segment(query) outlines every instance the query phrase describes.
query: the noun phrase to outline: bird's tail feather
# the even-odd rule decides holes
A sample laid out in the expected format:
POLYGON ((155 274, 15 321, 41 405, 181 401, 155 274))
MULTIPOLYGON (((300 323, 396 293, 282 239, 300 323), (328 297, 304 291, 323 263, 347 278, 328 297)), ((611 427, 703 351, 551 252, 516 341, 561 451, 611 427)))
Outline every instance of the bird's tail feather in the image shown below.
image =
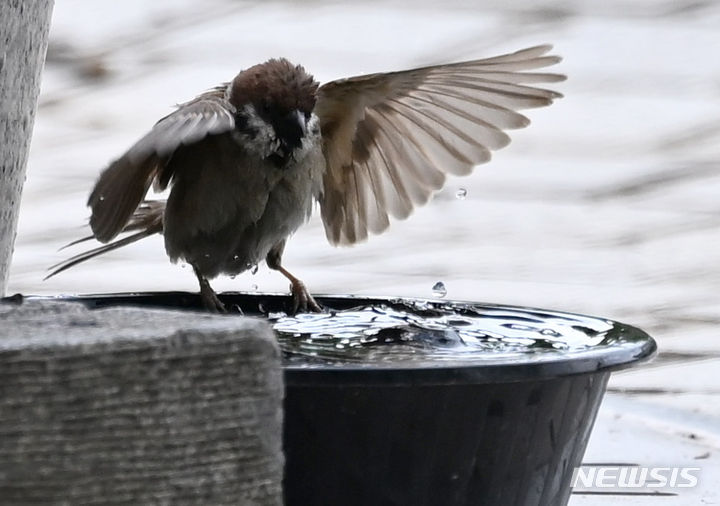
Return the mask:
MULTIPOLYGON (((144 201, 138 208, 122 231, 124 233, 138 231, 130 235, 112 242, 78 254, 54 265, 49 268, 51 272, 43 279, 46 280, 78 264, 108 252, 125 246, 155 234, 163 232, 162 218, 165 206, 165 201, 144 201)), ((86 241, 94 239, 94 236, 90 235, 71 242, 61 248, 61 250, 86 241)))

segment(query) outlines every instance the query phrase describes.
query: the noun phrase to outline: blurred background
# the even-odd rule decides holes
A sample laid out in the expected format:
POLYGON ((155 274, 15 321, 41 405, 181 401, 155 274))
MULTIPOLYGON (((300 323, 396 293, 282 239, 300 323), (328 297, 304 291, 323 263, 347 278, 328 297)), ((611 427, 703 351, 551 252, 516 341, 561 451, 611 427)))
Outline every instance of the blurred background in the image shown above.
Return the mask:
MULTIPOLYGON (((513 143, 467 178, 452 178, 434 200, 404 222, 394 222, 386 233, 350 249, 335 249, 327 244, 317 215, 289 241, 283 263, 315 292, 433 297, 432 287, 441 280, 447 289, 447 298, 534 306, 600 315, 641 326, 658 339, 663 353, 649 369, 615 376, 593 440, 607 436, 602 445, 591 443, 590 456, 628 449, 625 433, 612 436, 614 420, 633 410, 643 415, 635 421, 647 436, 638 459, 697 459, 717 470, 720 447, 720 336, 720 56, 720 3, 709 0, 559 0, 413 1, 345 3, 158 0, 154 2, 130 0, 120 3, 65 0, 56 3, 8 293, 46 294, 157 290, 198 290, 191 270, 168 262, 159 236, 117 251, 43 282, 47 267, 83 249, 82 245, 59 253, 57 248, 87 233, 85 200, 98 174, 176 104, 234 76, 240 69, 279 55, 302 64, 322 82, 344 76, 489 56, 550 42, 566 60, 554 69, 567 74, 569 81, 552 86, 566 95, 550 108, 528 111, 532 126, 512 133, 513 143), (667 446, 668 437, 677 444, 665 458, 652 446, 667 446)), ((216 290, 287 291, 286 279, 261 265, 258 273, 214 280, 216 290)))

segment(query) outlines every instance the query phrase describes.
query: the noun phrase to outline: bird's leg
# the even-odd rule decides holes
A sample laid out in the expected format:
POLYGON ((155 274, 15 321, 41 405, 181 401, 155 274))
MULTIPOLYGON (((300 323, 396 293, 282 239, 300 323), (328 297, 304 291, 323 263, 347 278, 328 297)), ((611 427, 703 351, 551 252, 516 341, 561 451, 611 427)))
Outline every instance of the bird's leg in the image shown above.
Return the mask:
POLYGON ((266 262, 269 268, 276 270, 283 274, 291 283, 290 287, 293 298, 293 308, 292 313, 294 314, 299 310, 306 311, 321 312, 322 309, 309 292, 303 282, 288 271, 281 265, 281 259, 285 244, 285 240, 277 243, 269 252, 266 258, 266 262))
POLYGON ((197 266, 192 265, 194 273, 197 277, 200 287, 200 296, 204 306, 209 312, 216 313, 227 313, 225 306, 219 299, 214 291, 211 287, 206 277, 201 274, 197 266))

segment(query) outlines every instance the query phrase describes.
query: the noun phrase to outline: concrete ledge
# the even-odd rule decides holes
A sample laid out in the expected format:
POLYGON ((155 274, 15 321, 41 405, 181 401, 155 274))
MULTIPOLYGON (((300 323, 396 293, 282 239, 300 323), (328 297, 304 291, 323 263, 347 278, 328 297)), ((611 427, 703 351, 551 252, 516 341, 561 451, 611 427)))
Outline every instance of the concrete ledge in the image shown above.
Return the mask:
POLYGON ((21 304, 0 304, 0 501, 4 504, 214 504, 273 505, 282 503, 281 485, 283 462, 281 443, 283 386, 278 346, 269 325, 260 320, 158 310, 118 308, 89 311, 83 305, 63 302, 28 301, 21 304))

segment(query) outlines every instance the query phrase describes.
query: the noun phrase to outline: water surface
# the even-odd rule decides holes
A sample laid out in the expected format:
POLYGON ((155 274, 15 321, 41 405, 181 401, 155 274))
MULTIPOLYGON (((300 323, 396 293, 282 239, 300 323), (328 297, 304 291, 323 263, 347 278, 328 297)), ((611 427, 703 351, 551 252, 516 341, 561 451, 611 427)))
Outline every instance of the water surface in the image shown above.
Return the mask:
POLYGON ((405 365, 442 366, 452 364, 508 363, 564 359, 569 356, 615 347, 631 346, 646 337, 642 332, 623 324, 605 319, 536 309, 416 300, 396 299, 384 304, 370 304, 328 313, 305 313, 292 316, 281 313, 268 313, 279 339, 287 365, 298 366, 330 365, 345 366, 401 366, 405 365))

